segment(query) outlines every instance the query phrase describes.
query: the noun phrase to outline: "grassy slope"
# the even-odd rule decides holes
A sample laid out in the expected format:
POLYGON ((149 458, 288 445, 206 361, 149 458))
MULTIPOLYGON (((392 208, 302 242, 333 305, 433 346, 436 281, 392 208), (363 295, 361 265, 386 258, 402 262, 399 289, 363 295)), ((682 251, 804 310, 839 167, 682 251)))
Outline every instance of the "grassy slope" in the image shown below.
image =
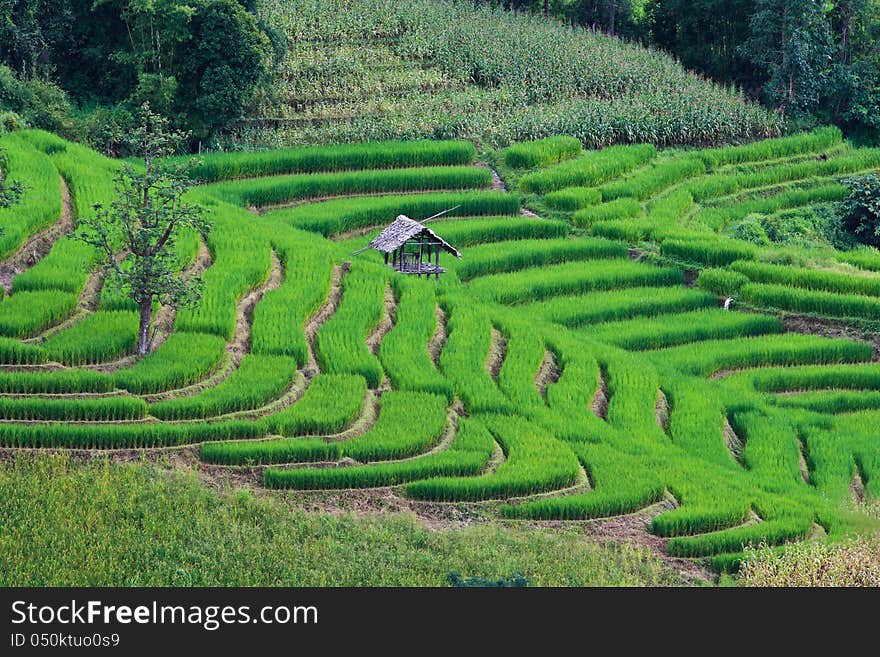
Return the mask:
POLYGON ((532 528, 505 528, 496 524, 433 531, 404 514, 365 517, 339 516, 293 510, 280 496, 253 497, 243 490, 234 495, 209 491, 195 477, 149 465, 111 465, 100 462, 76 467, 65 457, 45 456, 36 458, 22 457, 0 466, 0 585, 4 586, 285 585, 292 586, 443 585, 449 571, 490 578, 507 577, 519 571, 535 585, 668 585, 680 582, 653 557, 626 547, 601 546, 586 541, 574 531, 549 531, 532 528))
POLYGON ((688 72, 668 55, 586 30, 567 27, 556 21, 472 3, 417 0, 291 0, 260 3, 261 17, 287 37, 291 48, 276 70, 274 82, 259 95, 242 130, 234 130, 238 147, 345 142, 397 138, 468 138, 488 147, 555 134, 572 134, 593 147, 615 142, 648 141, 659 144, 699 144, 737 141, 775 134, 781 129, 779 118, 739 94, 688 72))

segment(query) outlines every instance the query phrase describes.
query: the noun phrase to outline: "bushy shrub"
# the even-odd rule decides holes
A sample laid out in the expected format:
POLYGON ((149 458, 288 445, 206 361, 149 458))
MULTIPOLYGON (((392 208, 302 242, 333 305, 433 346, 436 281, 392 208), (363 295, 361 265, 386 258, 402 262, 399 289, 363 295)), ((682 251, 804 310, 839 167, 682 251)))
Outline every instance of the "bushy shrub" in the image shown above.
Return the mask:
POLYGON ((861 242, 874 246, 880 246, 880 177, 876 174, 868 174, 868 175, 852 178, 845 181, 850 187, 850 193, 844 204, 845 222, 847 230, 856 236, 861 242))

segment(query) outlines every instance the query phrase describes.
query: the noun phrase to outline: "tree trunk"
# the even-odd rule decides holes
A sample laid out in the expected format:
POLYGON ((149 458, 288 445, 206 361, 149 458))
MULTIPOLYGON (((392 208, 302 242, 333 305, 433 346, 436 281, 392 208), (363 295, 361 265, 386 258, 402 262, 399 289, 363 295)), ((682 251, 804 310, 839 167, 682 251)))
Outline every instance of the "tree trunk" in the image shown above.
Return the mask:
POLYGON ((545 17, 549 17, 550 13, 550 0, 544 0, 544 13, 545 17))
POLYGON ((615 36, 616 22, 617 4, 617 0, 610 0, 609 5, 609 32, 610 36, 615 36))
POLYGON ((149 351, 151 319, 152 315, 152 301, 148 300, 140 304, 140 318, 138 335, 137 352, 138 355, 146 355, 149 351))

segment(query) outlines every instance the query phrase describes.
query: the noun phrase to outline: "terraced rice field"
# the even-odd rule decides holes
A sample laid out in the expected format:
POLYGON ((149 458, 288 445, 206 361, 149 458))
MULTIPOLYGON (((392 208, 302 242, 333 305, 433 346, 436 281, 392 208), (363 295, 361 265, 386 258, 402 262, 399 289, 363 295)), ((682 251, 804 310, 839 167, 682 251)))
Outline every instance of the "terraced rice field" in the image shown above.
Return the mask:
POLYGON ((709 559, 717 569, 735 568, 744 545, 842 537, 869 525, 857 503, 880 494, 880 368, 869 340, 793 334, 785 317, 751 308, 813 313, 852 325, 880 318, 880 253, 840 253, 836 270, 781 266, 766 262, 761 248, 719 233, 744 212, 776 212, 843 196, 840 177, 880 167, 880 151, 852 149, 827 128, 810 134, 722 149, 662 153, 649 146, 617 147, 597 152, 521 144, 510 158, 509 192, 492 188, 491 170, 475 164, 476 150, 466 142, 427 141, 209 157, 198 175, 209 181, 190 193, 210 210, 214 228, 203 245, 194 235, 179 241, 181 276, 203 272, 205 291, 198 305, 175 312, 157 308, 157 347, 143 359, 133 357, 136 318, 123 297, 93 269, 94 253, 80 243, 60 236, 31 263, 20 259, 20 249, 66 215, 77 218, 111 197, 114 162, 40 131, 17 133, 14 164, 47 188, 29 188, 20 208, 0 211, 7 232, 3 255, 14 265, 7 297, 0 302, 0 445, 7 448, 197 449, 205 468, 222 468, 301 495, 376 488, 420 509, 454 504, 511 519, 577 521, 650 510, 651 529, 671 556, 709 559), (383 265, 378 252, 351 255, 399 213, 420 219, 454 206, 459 208, 430 226, 464 253, 440 281, 402 277, 383 265), (727 297, 736 298, 732 311, 720 308, 727 297))

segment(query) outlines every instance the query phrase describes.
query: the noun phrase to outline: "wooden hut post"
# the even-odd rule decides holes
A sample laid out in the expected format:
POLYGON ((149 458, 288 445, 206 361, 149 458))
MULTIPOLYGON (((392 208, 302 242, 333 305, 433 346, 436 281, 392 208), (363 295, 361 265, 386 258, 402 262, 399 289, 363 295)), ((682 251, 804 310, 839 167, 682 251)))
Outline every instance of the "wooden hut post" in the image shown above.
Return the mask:
POLYGON ((439 282, 439 259, 440 245, 438 241, 434 246, 435 254, 435 280, 439 282))

